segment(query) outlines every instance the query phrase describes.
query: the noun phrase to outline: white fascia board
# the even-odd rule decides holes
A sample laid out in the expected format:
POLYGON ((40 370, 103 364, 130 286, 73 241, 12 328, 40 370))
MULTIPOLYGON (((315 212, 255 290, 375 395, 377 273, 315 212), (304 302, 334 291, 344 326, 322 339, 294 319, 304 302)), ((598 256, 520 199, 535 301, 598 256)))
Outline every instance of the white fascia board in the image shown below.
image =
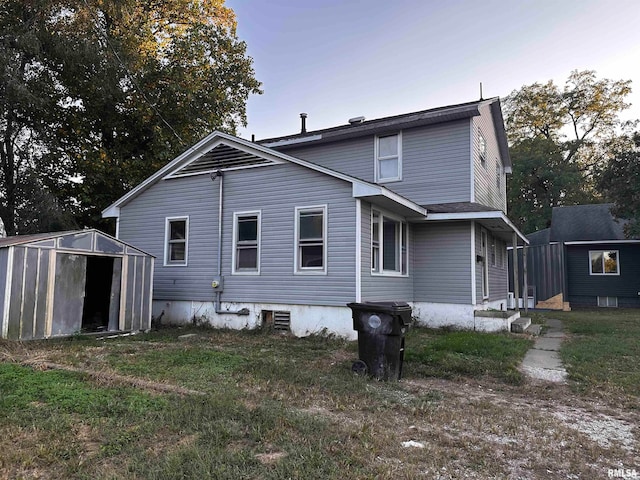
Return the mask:
POLYGON ((628 240, 608 240, 586 241, 576 241, 564 242, 565 245, 584 245, 607 244, 636 244, 640 243, 640 240, 635 240, 632 239, 628 240))
POLYGON ((117 212, 114 208, 120 207, 157 181, 170 175, 173 170, 188 162, 197 155, 205 153, 221 143, 231 146, 235 146, 244 151, 249 151, 268 159, 280 163, 284 160, 352 183, 357 180, 352 177, 288 155, 275 151, 256 143, 218 131, 215 131, 184 152, 126 194, 102 211, 103 218, 106 214, 114 217, 117 212))
POLYGON ((266 147, 276 147, 304 143, 319 140, 323 138, 321 134, 301 138, 287 139, 280 140, 273 142, 269 142, 261 144, 266 147))
POLYGON ((481 212, 468 212, 446 213, 428 213, 426 220, 429 221, 452 221, 469 220, 498 219, 504 222, 522 241, 528 245, 529 241, 510 220, 502 211, 483 211, 481 212))
POLYGON ((384 187, 360 181, 353 181, 353 198, 362 198, 375 196, 379 196, 387 198, 417 213, 422 216, 427 216, 427 210, 419 205, 391 191, 384 187))
POLYGON ((120 216, 120 208, 115 206, 113 203, 112 205, 108 207, 104 210, 102 212, 102 217, 105 218, 119 218, 120 216))
POLYGON ((184 152, 145 180, 121 197, 108 207, 102 211, 102 217, 107 218, 106 212, 113 216, 116 210, 112 210, 121 206, 154 183, 169 172, 186 159, 196 154, 200 153, 199 150, 212 141, 217 136, 226 135, 221 132, 215 131, 184 152))

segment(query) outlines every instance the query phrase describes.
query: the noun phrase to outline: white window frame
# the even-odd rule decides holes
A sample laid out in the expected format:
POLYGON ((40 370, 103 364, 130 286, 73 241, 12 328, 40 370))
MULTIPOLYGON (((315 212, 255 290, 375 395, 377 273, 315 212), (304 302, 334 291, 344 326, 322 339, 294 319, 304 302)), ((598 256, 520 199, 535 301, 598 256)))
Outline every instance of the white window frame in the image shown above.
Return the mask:
POLYGON ((482 259, 482 281, 481 283, 483 300, 487 300, 490 296, 489 291, 489 259, 487 258, 489 246, 488 245, 488 233, 486 229, 482 228, 481 231, 480 246, 482 259))
POLYGON ((618 297, 612 296, 597 296, 597 306, 601 308, 618 308, 618 297))
MULTIPOLYGON (((165 217, 165 228, 164 251, 164 261, 163 265, 166 267, 181 267, 188 266, 189 236, 189 216, 177 216, 175 217, 165 217), (179 262, 170 260, 170 223, 177 221, 185 221, 185 237, 184 241, 185 245, 185 260, 179 262)), ((174 241, 173 243, 178 243, 174 241)))
POLYGON ((375 137, 374 152, 375 150, 374 159, 375 157, 374 166, 374 177, 376 182, 379 183, 398 181, 402 181, 402 133, 400 130, 399 132, 386 135, 376 135, 375 137), (397 139, 397 155, 382 157, 379 156, 379 140, 382 138, 391 137, 396 135, 397 139), (380 177, 380 166, 379 164, 380 160, 391 160, 397 158, 398 165, 397 172, 397 176, 391 177, 380 177))
POLYGON ((478 128, 478 154, 481 165, 486 168, 487 166, 487 158, 488 154, 487 150, 487 143, 482 131, 478 128))
POLYGON ((328 206, 326 204, 322 205, 295 207, 294 220, 294 274, 299 275, 327 275, 328 245, 328 237, 327 233, 328 217, 328 206), (318 211, 321 210, 323 215, 323 236, 322 240, 323 252, 323 263, 322 267, 303 267, 299 264, 301 259, 300 250, 301 248, 299 236, 300 227, 299 222, 301 213, 318 211))
POLYGON ((233 217, 233 240, 232 263, 232 275, 260 275, 261 259, 261 210, 254 211, 234 212, 233 217), (256 269, 238 269, 237 266, 238 236, 238 223, 239 219, 245 217, 257 217, 257 233, 256 246, 257 248, 256 269))
POLYGON ((490 234, 489 239, 490 259, 492 268, 493 267, 498 267, 498 262, 497 255, 498 251, 497 246, 497 240, 495 236, 491 235, 490 234))
POLYGON ((371 276, 409 277, 409 245, 410 239, 409 225, 403 218, 372 207, 371 212, 371 240, 370 244, 371 248, 371 276), (384 238, 383 227, 385 218, 401 224, 396 239, 399 245, 397 262, 399 266, 399 270, 384 270, 384 238), (374 239, 373 230, 374 214, 377 214, 379 219, 379 225, 378 232, 380 237, 378 240, 378 248, 377 269, 374 269, 373 248, 374 239), (402 233, 404 229, 406 244, 402 245, 402 233), (406 271, 403 272, 403 255, 406 260, 406 271))
POLYGON ((589 272, 591 276, 620 276, 620 257, 619 250, 589 250, 588 260, 589 264, 589 272), (616 257, 616 267, 617 271, 614 273, 609 273, 605 272, 604 257, 604 253, 610 253, 615 251, 616 257), (602 265, 603 269, 602 273, 593 272, 592 267, 592 262, 591 258, 593 253, 598 254, 603 254, 603 263, 602 265))

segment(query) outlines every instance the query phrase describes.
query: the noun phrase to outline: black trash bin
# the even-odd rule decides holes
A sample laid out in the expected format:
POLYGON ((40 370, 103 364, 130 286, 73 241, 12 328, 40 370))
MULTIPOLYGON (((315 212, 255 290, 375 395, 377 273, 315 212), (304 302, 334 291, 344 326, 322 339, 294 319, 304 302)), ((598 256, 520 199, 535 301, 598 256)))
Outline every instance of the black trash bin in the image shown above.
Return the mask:
POLYGON ((380 380, 397 380, 401 378, 404 353, 405 334, 410 327, 412 308, 405 302, 367 302, 365 303, 349 303, 352 313, 354 328, 358 333, 358 340, 359 360, 353 364, 353 371, 362 374, 368 374, 380 380))

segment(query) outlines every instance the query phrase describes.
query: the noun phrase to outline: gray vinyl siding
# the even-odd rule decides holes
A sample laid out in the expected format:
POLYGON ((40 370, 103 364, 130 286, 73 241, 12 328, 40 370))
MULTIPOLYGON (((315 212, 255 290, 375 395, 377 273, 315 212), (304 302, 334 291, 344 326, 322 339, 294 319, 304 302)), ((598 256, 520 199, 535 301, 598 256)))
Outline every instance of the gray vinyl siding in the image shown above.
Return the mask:
POLYGON ((407 277, 380 275, 374 275, 371 271, 371 215, 372 205, 366 202, 362 202, 361 211, 361 223, 362 229, 361 246, 362 250, 361 257, 361 291, 362 301, 399 301, 408 302, 413 301, 413 260, 412 247, 415 236, 413 231, 414 225, 408 224, 408 238, 409 242, 408 259, 409 276, 407 277))
POLYGON ((572 306, 597 306, 597 296, 604 296, 618 297, 618 307, 640 307, 640 251, 640 244, 595 244, 591 245, 566 245, 566 254, 568 289, 568 300, 572 306), (590 275, 589 264, 589 251, 607 251, 610 250, 618 250, 620 275, 590 275))
MULTIPOLYGON (((470 120, 457 121, 422 127, 407 129, 402 131, 402 180, 382 183, 387 188, 421 205, 436 203, 463 202, 471 200, 470 145, 470 120)), ((328 144, 304 147, 280 148, 287 154, 369 181, 374 182, 374 152, 375 136, 371 135, 364 137, 328 144)))
POLYGON ((372 182, 374 181, 374 139, 373 135, 331 143, 306 147, 296 146, 292 148, 282 147, 277 149, 288 155, 308 161, 360 179, 372 182))
POLYGON ((471 200, 471 181, 469 169, 470 155, 469 119, 430 126, 403 130, 402 135, 403 150, 402 155, 402 181, 384 183, 385 187, 421 205, 437 203, 462 202, 471 200))
POLYGON ((471 282, 471 228, 469 222, 448 222, 446 223, 425 223, 412 225, 415 240, 413 245, 414 259, 414 300, 420 302, 429 302, 463 304, 470 304, 472 299, 471 282))
POLYGON ((496 247, 496 264, 494 267, 489 258, 489 301, 499 301, 507 298, 508 294, 508 268, 506 243, 499 239, 491 235, 489 231, 489 245, 495 241, 496 247))
MULTIPOLYGON (((481 262, 475 262, 476 276, 476 294, 477 304, 482 304, 484 300, 491 301, 499 301, 507 298, 508 294, 508 263, 507 258, 506 243, 494 236, 490 230, 486 230, 488 244, 486 261, 488 264, 489 296, 485 299, 482 294, 482 279, 483 271, 481 262), (491 243, 496 241, 496 267, 491 264, 491 243)), ((482 255, 481 240, 481 236, 482 226, 476 222, 475 231, 475 249, 476 255, 482 255)))
POLYGON ((473 201, 501 210, 506 213, 507 208, 506 203, 506 177, 499 151, 498 142, 491 112, 489 105, 485 105, 480 108, 481 115, 473 118, 472 130, 474 139, 473 155, 474 173, 474 184, 475 200, 473 201), (486 142, 487 150, 486 162, 484 166, 480 161, 478 132, 481 131, 486 142), (500 187, 498 187, 496 180, 496 165, 500 166, 500 187))
MULTIPOLYGON (((286 164, 224 172, 224 187, 222 271, 224 278, 222 302, 243 302, 330 305, 342 305, 355 300, 355 203, 350 183, 292 164, 286 164), (295 207, 327 205, 327 275, 294 275, 294 235, 295 207), (247 211, 261 211, 261 246, 260 275, 232 275, 233 236, 233 213, 247 211)), ((207 174, 158 182, 121 209, 120 238, 158 257, 154 279, 154 299, 161 300, 213 301, 214 293, 210 283, 217 272, 218 196, 219 179, 212 183, 207 174), (165 216, 189 216, 188 266, 163 266, 165 227, 165 216)))

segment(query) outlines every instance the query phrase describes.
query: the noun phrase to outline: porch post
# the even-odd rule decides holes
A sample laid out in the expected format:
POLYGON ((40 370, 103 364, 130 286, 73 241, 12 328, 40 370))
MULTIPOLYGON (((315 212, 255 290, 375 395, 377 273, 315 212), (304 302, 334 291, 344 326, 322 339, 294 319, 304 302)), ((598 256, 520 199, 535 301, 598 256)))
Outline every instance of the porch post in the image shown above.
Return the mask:
POLYGON ((524 307, 525 315, 528 315, 528 291, 527 256, 528 248, 526 244, 523 244, 523 287, 524 307))
POLYGON ((515 232, 512 234, 513 258, 513 283, 514 287, 515 309, 517 311, 519 311, 519 284, 518 261, 518 253, 517 249, 518 245, 518 238, 515 232))

